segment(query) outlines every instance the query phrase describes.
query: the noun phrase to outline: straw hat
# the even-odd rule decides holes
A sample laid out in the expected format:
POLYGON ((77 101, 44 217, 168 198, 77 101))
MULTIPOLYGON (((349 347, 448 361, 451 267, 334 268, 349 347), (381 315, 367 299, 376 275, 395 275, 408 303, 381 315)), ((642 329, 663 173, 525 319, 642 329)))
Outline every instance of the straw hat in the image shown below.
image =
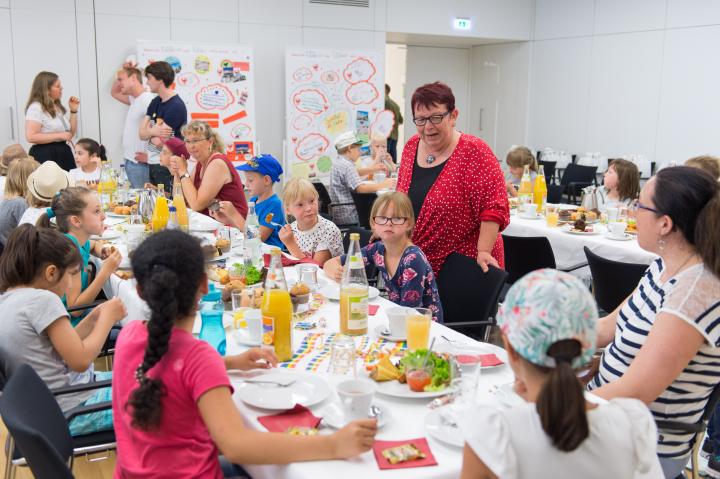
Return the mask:
POLYGON ((43 201, 50 202, 59 191, 68 187, 75 186, 75 181, 67 172, 62 169, 54 161, 48 161, 43 163, 33 172, 29 176, 27 180, 28 191, 37 199, 43 201))

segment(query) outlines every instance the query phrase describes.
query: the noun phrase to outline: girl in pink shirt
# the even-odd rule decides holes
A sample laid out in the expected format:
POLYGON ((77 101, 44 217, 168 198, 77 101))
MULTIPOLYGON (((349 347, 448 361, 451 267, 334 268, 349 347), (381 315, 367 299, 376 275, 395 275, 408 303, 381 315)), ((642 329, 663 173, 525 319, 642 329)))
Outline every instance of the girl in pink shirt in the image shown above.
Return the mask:
POLYGON ((250 369, 274 365, 277 359, 269 349, 252 349, 242 354, 223 358, 207 343, 196 339, 191 334, 199 300, 208 290, 202 251, 198 242, 189 235, 176 230, 163 232, 146 239, 134 253, 132 264, 138 292, 153 312, 149 322, 134 321, 125 326, 117 341, 114 365, 113 398, 113 416, 118 448, 116 478, 202 477, 221 478, 223 474, 219 458, 220 452, 233 464, 281 464, 300 461, 348 458, 372 448, 377 427, 374 419, 355 421, 332 435, 303 437, 257 431, 247 428, 231 397, 232 389, 226 369, 250 369))

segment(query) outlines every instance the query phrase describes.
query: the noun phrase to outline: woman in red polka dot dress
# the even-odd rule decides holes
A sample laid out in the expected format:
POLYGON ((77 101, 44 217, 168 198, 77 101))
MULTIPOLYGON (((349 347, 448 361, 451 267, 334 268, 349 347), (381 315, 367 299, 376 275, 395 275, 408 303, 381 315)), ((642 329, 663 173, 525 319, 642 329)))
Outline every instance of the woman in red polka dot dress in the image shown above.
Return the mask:
POLYGON ((410 196, 416 216, 416 225, 412 238, 413 242, 423 250, 437 276, 448 256, 454 251, 476 259, 485 272, 488 265, 504 268, 504 256, 502 239, 499 233, 509 224, 509 208, 504 178, 499 163, 488 145, 479 138, 454 130, 459 111, 455 109, 455 99, 451 89, 443 83, 437 82, 419 87, 412 96, 411 105, 418 134, 409 139, 403 150, 397 188, 410 196))

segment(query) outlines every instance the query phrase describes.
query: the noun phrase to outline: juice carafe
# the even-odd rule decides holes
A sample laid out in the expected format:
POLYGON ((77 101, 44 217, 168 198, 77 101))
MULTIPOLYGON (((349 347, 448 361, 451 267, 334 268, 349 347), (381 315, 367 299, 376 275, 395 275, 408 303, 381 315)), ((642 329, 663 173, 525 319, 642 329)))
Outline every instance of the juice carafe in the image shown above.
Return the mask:
POLYGON ((537 212, 541 213, 545 205, 547 198, 547 186, 545 177, 544 172, 544 168, 541 164, 538 173, 536 177, 533 192, 533 203, 537 204, 537 212))
POLYGON ((351 233, 349 250, 346 259, 340 290, 340 332, 349 335, 360 335, 367 334, 368 328, 368 286, 362 254, 360 247, 358 233, 351 233))
POLYGON ((117 182, 115 177, 115 173, 111 165, 108 161, 103 161, 101 164, 101 171, 100 180, 98 184, 98 193, 100 197, 101 206, 103 210, 108 210, 112 208, 114 199, 115 192, 117 188, 117 182))
POLYGON ((202 323, 199 338, 207 342, 216 349, 221 356, 224 356, 226 351, 226 337, 223 325, 224 304, 223 304, 221 292, 215 288, 215 285, 211 283, 207 294, 202 297, 200 304, 200 313, 202 323))
POLYGON ((518 192, 518 197, 519 213, 522 213, 528 205, 532 203, 533 191, 533 185, 531 181, 530 171, 528 165, 525 165, 518 192))
POLYGON ((183 231, 188 232, 189 228, 189 224, 187 207, 182 190, 182 186, 176 177, 173 184, 173 204, 176 208, 177 220, 179 228, 183 231))
POLYGON ((158 184, 158 190, 159 194, 156 200, 152 218, 152 222, 153 232, 158 232, 165 228, 169 219, 169 209, 168 202, 164 195, 164 185, 158 184))
POLYGON ((271 252, 271 260, 266 279, 265 288, 261 310, 263 318, 263 344, 273 343, 275 354, 280 362, 292 359, 293 354, 292 337, 292 323, 293 309, 282 267, 280 248, 273 248, 271 252))

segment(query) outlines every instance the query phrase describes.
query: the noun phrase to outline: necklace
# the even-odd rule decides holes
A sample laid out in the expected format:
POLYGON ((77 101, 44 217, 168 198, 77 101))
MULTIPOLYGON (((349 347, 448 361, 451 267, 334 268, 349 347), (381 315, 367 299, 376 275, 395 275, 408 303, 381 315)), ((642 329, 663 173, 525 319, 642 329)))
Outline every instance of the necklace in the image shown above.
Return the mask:
POLYGON ((697 253, 692 252, 688 257, 676 270, 665 282, 665 283, 679 274, 692 258, 696 257, 697 253))
POLYGON ((429 154, 426 158, 426 163, 428 164, 432 164, 436 159, 436 157, 431 154, 429 154))

